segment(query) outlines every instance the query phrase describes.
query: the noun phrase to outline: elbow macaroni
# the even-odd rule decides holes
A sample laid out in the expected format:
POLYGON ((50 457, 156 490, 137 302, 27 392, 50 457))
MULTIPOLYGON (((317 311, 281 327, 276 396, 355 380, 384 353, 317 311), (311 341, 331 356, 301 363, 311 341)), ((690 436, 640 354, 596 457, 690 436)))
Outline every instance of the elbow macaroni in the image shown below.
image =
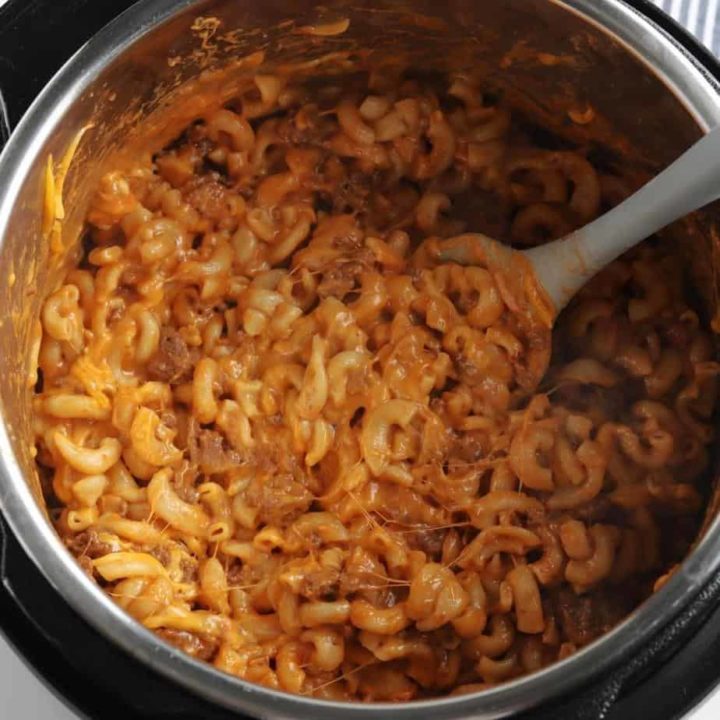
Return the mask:
POLYGON ((539 392, 532 381, 550 353, 547 314, 534 290, 495 266, 441 265, 435 260, 438 240, 465 242, 463 232, 487 231, 461 209, 466 193, 487 192, 505 215, 494 233, 524 247, 566 233, 596 217, 617 181, 599 174, 582 151, 533 148, 506 108, 492 102, 470 76, 452 77, 447 87, 413 80, 346 90, 331 77, 320 90, 289 86, 285 77, 258 74, 248 92, 194 124, 148 166, 103 178, 87 218, 92 245, 86 269, 74 269, 44 304, 39 362, 42 380, 35 403, 38 461, 58 512, 57 528, 91 575, 136 619, 185 651, 239 677, 285 691, 336 699, 401 700, 478 690, 543 667, 591 641, 630 610, 622 590, 632 585, 639 600, 651 578, 664 577, 680 558, 659 541, 668 521, 689 545, 708 457, 718 373, 708 334, 685 298, 678 262, 661 246, 642 246, 616 262, 584 288, 557 324, 558 350, 539 392))

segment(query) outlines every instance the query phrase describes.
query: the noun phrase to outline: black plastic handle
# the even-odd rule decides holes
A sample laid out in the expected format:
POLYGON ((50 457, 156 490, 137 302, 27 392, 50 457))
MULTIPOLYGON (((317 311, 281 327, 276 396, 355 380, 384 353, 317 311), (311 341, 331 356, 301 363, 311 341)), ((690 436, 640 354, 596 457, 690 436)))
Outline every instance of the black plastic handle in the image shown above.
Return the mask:
POLYGON ((11 0, 0 8, 0 88, 4 95, 9 127, 14 127, 27 108, 48 81, 74 52, 100 29, 117 15, 133 4, 135 0, 11 0))

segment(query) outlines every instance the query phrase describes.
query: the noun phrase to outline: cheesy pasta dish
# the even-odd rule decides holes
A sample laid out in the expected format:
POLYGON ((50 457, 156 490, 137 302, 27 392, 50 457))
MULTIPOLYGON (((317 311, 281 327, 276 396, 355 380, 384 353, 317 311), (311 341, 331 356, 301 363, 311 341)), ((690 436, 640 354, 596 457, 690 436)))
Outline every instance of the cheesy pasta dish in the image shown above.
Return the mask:
POLYGON ((105 174, 90 205, 83 258, 45 302, 34 411, 38 466, 57 529, 86 572, 129 614, 170 644, 241 679, 284 691, 335 700, 400 701, 476 691, 539 669, 573 653, 608 630, 664 581, 687 552, 698 529, 718 370, 709 334, 687 298, 680 261, 656 238, 617 261, 581 291, 553 329, 515 273, 440 263, 436 251, 439 240, 477 231, 524 248, 581 227, 628 193, 621 179, 593 163, 587 149, 544 142, 471 77, 358 76, 301 84, 276 75, 257 75, 242 96, 196 121, 150 162, 105 174))

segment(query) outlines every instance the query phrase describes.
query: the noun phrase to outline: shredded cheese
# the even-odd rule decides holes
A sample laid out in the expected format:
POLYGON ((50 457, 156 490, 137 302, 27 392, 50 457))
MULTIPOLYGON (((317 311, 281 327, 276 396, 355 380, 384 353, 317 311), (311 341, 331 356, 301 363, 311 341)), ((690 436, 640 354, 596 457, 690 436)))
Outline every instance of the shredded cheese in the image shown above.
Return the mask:
POLYGON ((65 249, 62 240, 62 224, 65 218, 65 211, 63 199, 64 184, 72 162, 84 134, 93 126, 89 124, 80 129, 71 142, 59 163, 55 166, 52 153, 48 154, 45 172, 42 233, 44 238, 50 241, 51 252, 60 253, 65 249))

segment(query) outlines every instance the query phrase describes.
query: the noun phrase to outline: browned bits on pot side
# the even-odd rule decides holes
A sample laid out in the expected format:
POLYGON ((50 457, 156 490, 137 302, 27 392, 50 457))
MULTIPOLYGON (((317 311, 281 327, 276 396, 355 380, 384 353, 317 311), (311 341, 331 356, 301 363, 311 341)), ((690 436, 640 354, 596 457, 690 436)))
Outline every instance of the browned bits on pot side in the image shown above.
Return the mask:
POLYGON ((181 650, 186 653, 197 659, 205 661, 211 661, 217 652, 219 645, 217 640, 211 639, 186 631, 166 629, 161 629, 156 632, 160 637, 181 650))

